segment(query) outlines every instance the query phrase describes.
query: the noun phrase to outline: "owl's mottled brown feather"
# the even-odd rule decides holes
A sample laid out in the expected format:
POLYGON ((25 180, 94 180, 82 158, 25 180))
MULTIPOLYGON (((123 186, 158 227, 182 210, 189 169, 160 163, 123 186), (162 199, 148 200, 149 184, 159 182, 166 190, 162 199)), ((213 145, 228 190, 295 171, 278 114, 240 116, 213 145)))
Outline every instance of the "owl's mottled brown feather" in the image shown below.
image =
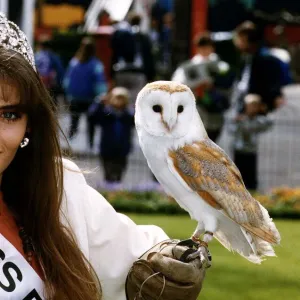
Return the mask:
POLYGON ((240 172, 224 151, 208 138, 202 141, 193 143, 192 145, 186 145, 174 151, 170 151, 169 154, 178 173, 191 189, 195 191, 204 200, 210 205, 216 209, 222 209, 230 218, 253 234, 273 244, 278 242, 276 238, 269 228, 264 222, 264 217, 259 204, 251 195, 245 187, 240 172))

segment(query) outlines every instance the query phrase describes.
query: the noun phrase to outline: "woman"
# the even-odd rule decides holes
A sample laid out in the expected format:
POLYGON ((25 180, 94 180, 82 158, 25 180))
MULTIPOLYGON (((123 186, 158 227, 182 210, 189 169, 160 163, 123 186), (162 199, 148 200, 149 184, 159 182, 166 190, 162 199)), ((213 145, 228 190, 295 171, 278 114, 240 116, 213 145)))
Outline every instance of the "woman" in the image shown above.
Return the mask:
MULTIPOLYGON (((69 138, 71 139, 77 133, 80 114, 86 113, 91 104, 96 96, 104 95, 107 91, 107 86, 105 77, 103 64, 95 57, 95 43, 89 38, 84 38, 81 43, 80 47, 75 56, 70 62, 66 74, 64 81, 64 85, 67 97, 70 104, 71 122, 69 132, 69 138)), ((88 124, 89 150, 93 151, 94 129, 93 123, 88 120, 88 124)))
POLYGON ((33 54, 24 34, 12 23, 7 20, 4 15, 0 14, 0 176, 1 184, 0 215, 0 299, 24 299, 86 300, 105 299, 125 300, 125 279, 132 264, 142 253, 167 237, 161 229, 153 226, 137 226, 125 216, 117 214, 104 198, 87 185, 83 176, 75 164, 62 158, 57 134, 59 127, 51 109, 51 100, 35 69, 33 54))

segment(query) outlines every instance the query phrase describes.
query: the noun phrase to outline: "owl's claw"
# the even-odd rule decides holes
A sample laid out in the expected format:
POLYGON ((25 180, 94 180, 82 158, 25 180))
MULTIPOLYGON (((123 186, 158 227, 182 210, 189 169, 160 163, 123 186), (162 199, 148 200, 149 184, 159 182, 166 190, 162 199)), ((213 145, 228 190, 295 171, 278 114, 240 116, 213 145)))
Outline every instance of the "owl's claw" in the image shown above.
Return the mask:
POLYGON ((187 257, 187 261, 191 261, 199 257, 201 263, 203 268, 207 268, 211 267, 211 262, 212 260, 210 252, 208 249, 207 244, 201 241, 202 242, 199 247, 197 251, 191 254, 187 257), (204 245, 205 244, 207 245, 204 245))

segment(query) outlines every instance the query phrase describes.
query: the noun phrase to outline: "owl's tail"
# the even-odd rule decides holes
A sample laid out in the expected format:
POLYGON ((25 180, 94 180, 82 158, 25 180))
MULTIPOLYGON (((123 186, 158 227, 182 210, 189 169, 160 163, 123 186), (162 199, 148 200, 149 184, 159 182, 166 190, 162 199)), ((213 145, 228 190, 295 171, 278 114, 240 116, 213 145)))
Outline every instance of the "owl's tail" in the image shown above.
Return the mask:
MULTIPOLYGON (((271 256, 276 256, 272 244, 260 238, 256 235, 252 233, 248 230, 239 225, 224 215, 219 219, 219 230, 214 233, 215 238, 226 248, 230 251, 237 252, 248 260, 253 263, 260 264, 264 259, 264 257, 271 256)), ((275 225, 269 217, 268 212, 264 209, 263 213, 268 215, 264 216, 268 216, 267 223, 268 227, 274 231, 274 236, 276 236, 276 242, 273 244, 278 244, 280 240, 280 236, 275 226, 275 225)))

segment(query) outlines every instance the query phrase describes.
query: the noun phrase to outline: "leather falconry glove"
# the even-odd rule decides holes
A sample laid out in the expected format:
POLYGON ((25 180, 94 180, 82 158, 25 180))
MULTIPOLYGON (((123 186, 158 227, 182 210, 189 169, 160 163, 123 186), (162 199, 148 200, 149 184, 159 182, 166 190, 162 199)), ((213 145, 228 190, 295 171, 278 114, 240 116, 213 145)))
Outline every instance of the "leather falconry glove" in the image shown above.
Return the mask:
POLYGON ((199 245, 191 240, 180 241, 178 240, 166 240, 156 245, 141 256, 138 260, 134 262, 128 274, 126 282, 126 292, 127 300, 196 300, 201 290, 206 271, 206 268, 210 266, 211 257, 209 252, 206 247, 201 247, 201 253, 208 263, 202 264, 199 257, 189 261, 189 255, 197 251, 199 245))

